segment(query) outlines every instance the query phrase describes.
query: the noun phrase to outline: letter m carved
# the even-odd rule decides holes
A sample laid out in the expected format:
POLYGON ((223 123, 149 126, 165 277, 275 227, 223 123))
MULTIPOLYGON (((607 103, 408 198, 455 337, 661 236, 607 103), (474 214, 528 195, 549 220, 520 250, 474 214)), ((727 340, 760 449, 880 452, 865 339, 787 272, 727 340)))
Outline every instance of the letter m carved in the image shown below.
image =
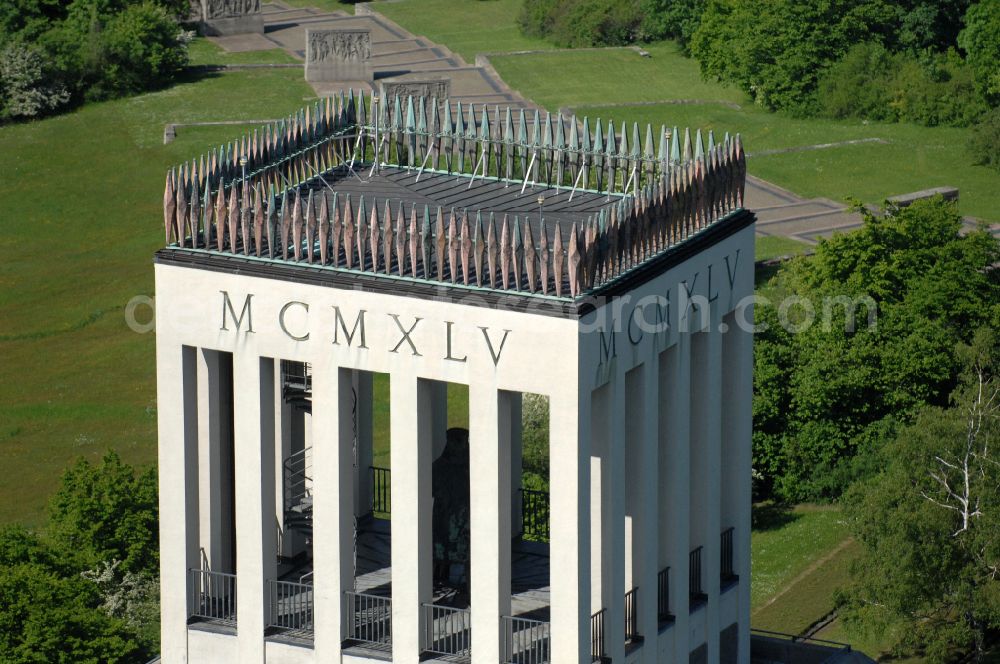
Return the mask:
POLYGON ((347 345, 351 346, 356 335, 360 333, 360 348, 367 349, 365 330, 365 310, 360 310, 358 315, 351 330, 348 331, 345 319, 344 319, 338 306, 334 306, 335 316, 335 323, 333 344, 339 345, 339 333, 341 330, 346 338, 347 345))
POLYGON ((227 291, 219 291, 223 295, 222 318, 222 324, 220 329, 224 331, 229 331, 227 324, 227 318, 231 316, 233 320, 237 332, 241 330, 245 318, 247 322, 247 333, 253 333, 252 314, 251 301, 254 294, 248 294, 244 301, 240 314, 237 316, 231 299, 227 291))

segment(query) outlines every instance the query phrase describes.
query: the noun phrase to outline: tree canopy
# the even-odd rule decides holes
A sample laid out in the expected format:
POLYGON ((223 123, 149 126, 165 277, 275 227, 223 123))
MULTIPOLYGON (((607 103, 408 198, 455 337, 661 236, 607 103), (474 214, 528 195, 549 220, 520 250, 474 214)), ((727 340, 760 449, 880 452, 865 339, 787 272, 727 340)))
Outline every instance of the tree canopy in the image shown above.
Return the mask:
POLYGON ((944 406, 956 383, 960 367, 955 348, 959 342, 969 343, 978 328, 1000 324, 1000 283, 991 267, 1000 257, 998 241, 983 230, 961 235, 961 219, 953 205, 939 199, 912 205, 881 217, 866 212, 862 229, 821 241, 813 257, 798 259, 781 271, 767 291, 772 300, 756 307, 757 321, 767 328, 755 338, 754 469, 764 477, 760 487, 765 494, 788 500, 835 498, 856 478, 869 472, 880 448, 924 404, 944 406), (811 307, 816 318, 811 326, 804 323, 811 307))
POLYGON ((1000 428, 1000 386, 996 383, 1000 357, 995 331, 983 327, 970 344, 959 347, 965 370, 950 407, 928 407, 878 455, 883 469, 873 480, 856 485, 844 500, 852 530, 865 551, 853 570, 853 584, 842 594, 840 613, 855 630, 889 634, 891 627, 900 627, 897 651, 923 653, 931 663, 950 661, 956 650, 981 651, 987 633, 1000 627, 1000 460, 995 449, 1000 428))
POLYGON ((152 469, 137 473, 111 452, 97 466, 82 460, 68 469, 50 506, 48 526, 36 533, 15 525, 0 529, 0 661, 20 664, 132 662, 141 664, 158 650, 157 580, 158 570, 156 476, 152 469))

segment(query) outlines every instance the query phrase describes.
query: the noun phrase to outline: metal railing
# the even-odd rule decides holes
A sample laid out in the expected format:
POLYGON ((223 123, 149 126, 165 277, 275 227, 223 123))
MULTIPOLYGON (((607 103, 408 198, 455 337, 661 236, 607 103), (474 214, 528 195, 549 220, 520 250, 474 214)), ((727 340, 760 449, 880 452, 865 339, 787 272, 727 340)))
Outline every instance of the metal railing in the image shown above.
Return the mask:
POLYGON ((723 583, 735 577, 734 564, 734 528, 730 527, 722 532, 720 538, 720 578, 723 583))
POLYGON ((636 587, 625 594, 624 603, 625 631, 625 637, 626 643, 640 638, 638 620, 638 587, 636 587))
POLYGON ((669 600, 669 579, 670 567, 666 567, 658 572, 657 585, 657 604, 658 622, 663 623, 673 619, 673 615, 670 611, 669 600))
POLYGON ((280 366, 281 370, 281 378, 282 386, 307 391, 311 391, 312 383, 312 373, 311 364, 307 363, 285 360, 281 360, 280 366))
POLYGON ((391 514, 391 477, 389 468, 370 466, 371 477, 372 481, 372 511, 377 514, 383 514, 387 516, 391 514))
POLYGON ((427 653, 460 657, 464 659, 471 657, 471 610, 454 608, 427 603, 421 605, 424 612, 424 626, 423 651, 427 653))
POLYGON ((345 601, 348 618, 346 639, 376 646, 389 647, 392 642, 392 613, 391 598, 348 591, 345 594, 345 601))
POLYGON ((551 654, 551 630, 550 623, 518 617, 501 616, 501 626, 503 642, 503 664, 546 664, 550 662, 551 654))
POLYGON ((605 636, 605 625, 606 609, 602 609, 591 616, 591 653, 593 661, 600 661, 606 657, 605 636))
POLYGON ((690 552, 689 557, 689 592, 692 602, 697 602, 705 599, 705 595, 702 583, 702 555, 703 547, 699 546, 690 552))
POLYGON ((309 584, 276 580, 268 580, 269 616, 268 627, 275 628, 311 639, 314 633, 314 599, 313 586, 309 584))
POLYGON ((284 508, 286 513, 302 504, 305 499, 311 496, 312 489, 311 448, 307 447, 288 456, 283 462, 284 492, 284 508))
POLYGON ((549 519, 550 511, 549 493, 542 491, 523 488, 519 490, 522 495, 521 505, 522 519, 522 537, 527 540, 542 542, 548 542, 550 537, 549 519))
POLYGON ((189 569, 189 617, 236 627, 236 576, 232 574, 201 569, 189 569))

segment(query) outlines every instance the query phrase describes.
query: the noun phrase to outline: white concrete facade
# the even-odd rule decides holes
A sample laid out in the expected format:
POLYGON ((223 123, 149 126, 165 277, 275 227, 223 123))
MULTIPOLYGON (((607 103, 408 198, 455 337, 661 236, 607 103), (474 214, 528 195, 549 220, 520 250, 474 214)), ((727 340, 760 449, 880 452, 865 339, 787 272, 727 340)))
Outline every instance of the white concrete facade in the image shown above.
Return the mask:
POLYGON ((502 663, 502 618, 511 612, 511 539, 520 529, 516 480, 520 470, 520 393, 547 395, 550 406, 550 662, 592 662, 591 615, 604 610, 605 654, 615 663, 749 662, 750 499, 752 356, 753 228, 750 224, 579 317, 489 307, 472 291, 440 300, 156 264, 156 296, 161 542, 162 659, 164 663, 315 663, 379 661, 343 647, 346 624, 344 592, 354 590, 353 527, 361 495, 371 494, 370 480, 352 470, 354 439, 371 441, 371 431, 357 431, 351 394, 369 395, 360 407, 370 419, 370 372, 389 374, 392 514, 392 661, 401 664, 422 661, 423 604, 432 601, 431 466, 442 427, 442 382, 469 385, 471 662, 478 664, 502 663), (312 447, 314 643, 294 646, 267 637, 267 583, 276 578, 276 551, 293 546, 280 526, 283 428, 296 426, 281 409, 279 361, 309 362, 312 369, 312 416, 304 421, 312 447), (207 630, 189 622, 192 588, 189 569, 235 573, 236 629, 207 630), (732 527, 734 580, 721 584, 722 532, 732 527), (626 644, 626 593, 635 588, 637 638, 626 644), (701 577, 690 578, 691 552, 700 547, 701 577), (670 585, 665 608, 657 599, 663 569, 670 585), (691 600, 692 582, 700 583, 704 597, 691 600))

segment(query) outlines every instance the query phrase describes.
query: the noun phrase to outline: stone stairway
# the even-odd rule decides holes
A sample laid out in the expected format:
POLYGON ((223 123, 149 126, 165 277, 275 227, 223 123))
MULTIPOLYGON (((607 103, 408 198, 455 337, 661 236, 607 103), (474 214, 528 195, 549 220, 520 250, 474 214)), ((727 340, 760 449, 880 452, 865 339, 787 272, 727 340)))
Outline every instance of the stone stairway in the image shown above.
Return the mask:
MULTIPOLYGON (((470 65, 446 47, 432 42, 425 37, 413 35, 364 4, 355 5, 357 14, 353 16, 341 11, 327 12, 314 8, 293 8, 279 1, 262 4, 265 31, 264 35, 239 35, 209 39, 227 51, 250 51, 280 48, 299 60, 304 60, 306 28, 327 29, 365 28, 371 31, 373 46, 372 62, 376 85, 383 78, 408 79, 448 78, 451 82, 451 98, 452 102, 499 105, 504 107, 534 109, 535 105, 513 92, 494 74, 486 68, 470 65)), ((313 83, 318 96, 328 95, 347 87, 371 90, 371 82, 344 81, 333 83, 313 83)))

